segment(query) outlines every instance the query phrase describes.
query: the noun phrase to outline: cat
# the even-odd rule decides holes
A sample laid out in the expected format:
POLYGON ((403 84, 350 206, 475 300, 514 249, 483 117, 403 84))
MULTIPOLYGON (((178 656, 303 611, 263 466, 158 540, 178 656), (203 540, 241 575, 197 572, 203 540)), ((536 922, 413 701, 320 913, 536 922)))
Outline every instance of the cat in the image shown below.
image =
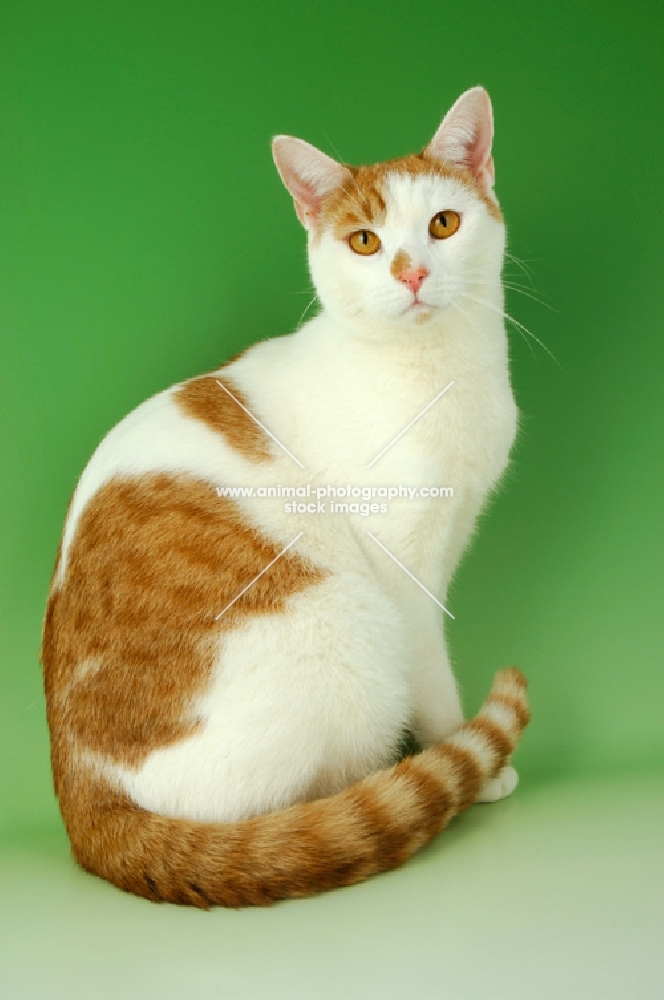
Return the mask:
POLYGON ((505 471, 517 426, 517 411, 510 385, 501 278, 506 231, 494 189, 492 105, 484 88, 474 87, 457 100, 422 153, 358 169, 338 162, 301 139, 278 135, 272 142, 274 161, 307 234, 309 265, 321 311, 291 334, 259 342, 211 374, 187 380, 144 402, 105 436, 80 478, 67 514, 44 621, 42 658, 55 790, 75 858, 82 867, 141 897, 202 907, 260 905, 354 883, 400 864, 470 804, 509 795, 518 779, 509 761, 529 717, 523 674, 515 668, 499 672, 481 712, 466 723, 443 638, 446 591, 483 505, 505 471), (440 496, 412 495, 416 489, 450 487, 440 496), (409 732, 417 752, 402 756, 409 732), (317 500, 321 486, 339 491, 317 500))

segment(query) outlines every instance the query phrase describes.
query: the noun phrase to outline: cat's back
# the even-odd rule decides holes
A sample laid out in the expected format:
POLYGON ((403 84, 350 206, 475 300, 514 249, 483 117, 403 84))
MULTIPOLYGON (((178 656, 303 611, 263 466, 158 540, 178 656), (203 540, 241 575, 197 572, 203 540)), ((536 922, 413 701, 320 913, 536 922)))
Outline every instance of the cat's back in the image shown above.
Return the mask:
POLYGON ((220 484, 245 481, 248 469, 264 468, 274 458, 274 443, 254 416, 262 407, 254 387, 258 380, 256 372, 283 355, 288 337, 259 343, 214 371, 173 385, 142 402, 107 433, 92 455, 79 479, 68 509, 53 584, 61 582, 65 572, 68 553, 82 515, 103 489, 107 492, 111 484, 141 493, 158 476, 162 483, 189 480, 207 484, 211 490, 220 484))

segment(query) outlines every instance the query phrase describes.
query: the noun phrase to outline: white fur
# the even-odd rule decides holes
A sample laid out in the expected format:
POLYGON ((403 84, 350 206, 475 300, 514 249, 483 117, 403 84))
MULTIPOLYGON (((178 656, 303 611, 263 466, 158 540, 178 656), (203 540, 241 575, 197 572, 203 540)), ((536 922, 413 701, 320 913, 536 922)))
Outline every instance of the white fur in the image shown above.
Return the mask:
POLYGON ((497 776, 485 783, 478 798, 478 802, 487 803, 493 802, 503 798, 511 794, 518 784, 518 775, 514 767, 507 765, 501 769, 497 776))
MULTIPOLYGON (((502 476, 516 431, 517 413, 509 382, 500 275, 505 231, 472 189, 448 178, 392 175, 386 187, 386 221, 376 229, 383 246, 377 255, 361 258, 330 232, 311 235, 310 269, 323 307, 320 314, 292 335, 258 344, 231 366, 230 373, 260 420, 305 466, 304 472, 274 444, 272 462, 246 462, 222 437, 179 411, 171 389, 147 401, 115 428, 97 450, 80 481, 66 529, 61 574, 65 573, 68 548, 82 510, 101 485, 114 475, 158 470, 190 473, 215 485, 323 484, 453 486, 455 497, 442 500, 392 500, 388 515, 295 515, 284 512, 284 500, 238 500, 247 518, 280 547, 303 531, 295 550, 330 571, 324 581, 289 599, 286 612, 254 619, 221 639, 214 679, 195 711, 205 722, 195 736, 153 753, 137 770, 121 769, 123 786, 140 805, 163 813, 209 820, 234 820, 336 790, 392 760, 404 730, 411 724, 422 746, 449 736, 462 722, 462 712, 443 636, 443 612, 366 534, 369 529, 441 602, 485 500, 502 476), (413 294, 389 273, 390 261, 401 248, 430 272, 419 292, 428 309, 408 310, 413 294), (462 224, 454 237, 437 242, 428 235, 428 220, 443 209, 458 211, 462 224), (451 379, 455 385, 371 467, 365 467, 451 379)), ((511 791, 511 779, 492 782, 486 798, 511 791)), ((308 160, 309 177, 317 171, 308 160)))

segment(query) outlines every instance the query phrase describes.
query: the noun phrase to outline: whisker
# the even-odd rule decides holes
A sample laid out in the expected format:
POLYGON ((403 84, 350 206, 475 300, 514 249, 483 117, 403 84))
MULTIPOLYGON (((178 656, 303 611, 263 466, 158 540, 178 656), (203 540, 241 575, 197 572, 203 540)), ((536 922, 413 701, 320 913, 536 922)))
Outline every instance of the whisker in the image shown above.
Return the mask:
POLYGON ((505 250, 505 257, 512 261, 514 263, 521 269, 528 279, 532 286, 533 282, 532 271, 527 267, 526 263, 514 255, 505 250))
POLYGON ((480 299, 465 292, 461 294, 466 298, 494 311, 529 336, 541 346, 562 371, 562 366, 556 357, 544 343, 524 325, 504 310, 500 309, 492 303, 480 299))
POLYGON ((306 288, 298 290, 286 290, 281 294, 288 295, 310 295, 315 290, 312 284, 306 288))
POLYGON ((472 316, 465 311, 457 300, 453 300, 452 304, 461 314, 472 327, 475 331, 481 335, 481 329, 476 321, 472 316))
MULTIPOLYGON (((534 351, 530 342, 518 325, 516 327, 517 331, 522 338, 526 344, 530 352, 533 357, 535 356, 534 351)), ((471 321, 471 317, 463 311, 463 313, 469 321, 471 321)), ((474 328, 479 331, 479 326, 475 323, 473 323, 474 328)), ((452 304, 456 304, 456 302, 452 304)))
POLYGON ((560 311, 536 295, 525 289, 517 285, 514 285, 510 283, 503 282, 503 287, 509 290, 523 295, 555 313, 559 313, 560 311))
POLYGON ((307 313, 313 304, 316 302, 317 298, 315 295, 309 302, 303 311, 296 325, 295 330, 299 330, 302 323, 307 313))
MULTIPOLYGON (((532 293, 532 291, 512 282, 503 280, 502 283, 503 288, 519 293, 531 299, 539 304, 555 313, 560 314, 560 311, 538 296, 532 293)), ((489 287, 495 287, 495 282, 486 280, 480 281, 472 277, 472 272, 471 277, 470 284, 474 285, 485 285, 489 287)))

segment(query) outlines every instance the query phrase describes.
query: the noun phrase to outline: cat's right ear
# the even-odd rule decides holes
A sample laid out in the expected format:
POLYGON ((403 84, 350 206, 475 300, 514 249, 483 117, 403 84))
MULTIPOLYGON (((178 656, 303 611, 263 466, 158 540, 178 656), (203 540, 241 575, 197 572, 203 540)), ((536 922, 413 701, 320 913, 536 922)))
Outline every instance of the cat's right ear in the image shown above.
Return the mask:
POLYGON ((495 172, 491 151, 493 135, 493 115, 491 102, 487 91, 482 87, 476 86, 462 94, 448 112, 433 138, 424 151, 424 155, 468 169, 487 193, 491 192, 495 182, 495 172))
POLYGON ((323 198, 351 178, 347 168, 305 141, 286 135, 277 135, 272 142, 272 152, 277 169, 284 184, 293 197, 296 212, 301 223, 307 229, 314 228, 318 220, 323 198))

